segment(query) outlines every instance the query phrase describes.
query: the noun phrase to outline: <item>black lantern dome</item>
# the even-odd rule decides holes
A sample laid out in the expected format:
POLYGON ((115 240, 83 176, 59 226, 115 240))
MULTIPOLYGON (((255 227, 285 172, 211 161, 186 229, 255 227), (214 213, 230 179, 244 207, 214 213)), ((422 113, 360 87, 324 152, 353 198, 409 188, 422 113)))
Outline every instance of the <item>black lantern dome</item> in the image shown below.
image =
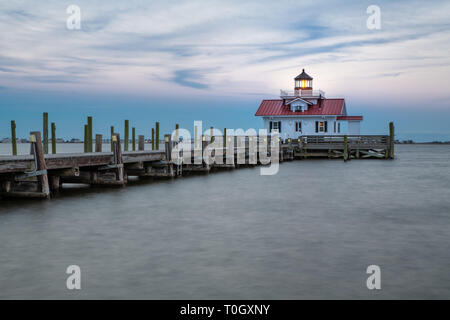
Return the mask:
POLYGON ((301 74, 298 75, 295 79, 295 90, 312 90, 312 82, 313 78, 306 73, 305 70, 306 69, 303 69, 301 74))

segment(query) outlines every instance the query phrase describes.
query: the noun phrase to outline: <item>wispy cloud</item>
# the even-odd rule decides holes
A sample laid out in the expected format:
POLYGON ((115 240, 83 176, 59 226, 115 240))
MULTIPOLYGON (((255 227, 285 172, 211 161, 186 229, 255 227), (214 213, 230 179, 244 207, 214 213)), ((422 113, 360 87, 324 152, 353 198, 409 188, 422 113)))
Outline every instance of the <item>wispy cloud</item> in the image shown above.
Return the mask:
POLYGON ((251 95, 255 92, 277 93, 279 87, 292 87, 292 78, 304 66, 316 78, 314 83, 332 94, 353 95, 357 98, 371 96, 376 97, 390 95, 394 98, 407 95, 412 99, 420 99, 420 92, 427 91, 439 97, 446 94, 450 71, 450 31, 448 19, 449 1, 412 1, 406 2, 378 1, 382 14, 382 30, 367 30, 366 25, 368 2, 327 0, 311 2, 287 1, 221 1, 217 0, 179 1, 109 1, 107 6, 103 1, 78 0, 82 16, 82 29, 77 31, 66 30, 66 3, 58 1, 43 1, 36 5, 34 1, 4 2, 0 5, 0 40, 2 47, 0 54, 0 85, 11 87, 38 87, 42 89, 68 86, 100 90, 136 92, 159 94, 176 91, 186 95, 208 94, 251 95), (396 88, 395 93, 387 87, 396 88))

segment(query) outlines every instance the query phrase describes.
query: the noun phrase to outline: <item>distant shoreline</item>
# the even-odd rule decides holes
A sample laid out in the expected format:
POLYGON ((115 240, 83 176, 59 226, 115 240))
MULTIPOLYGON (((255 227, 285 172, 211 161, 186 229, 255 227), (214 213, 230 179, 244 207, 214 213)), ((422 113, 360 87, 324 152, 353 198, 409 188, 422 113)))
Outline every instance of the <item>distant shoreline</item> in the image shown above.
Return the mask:
POLYGON ((444 144, 450 144, 450 141, 441 141, 423 142, 415 142, 411 140, 397 141, 399 140, 395 141, 395 144, 423 144, 432 145, 437 144, 439 145, 444 144))

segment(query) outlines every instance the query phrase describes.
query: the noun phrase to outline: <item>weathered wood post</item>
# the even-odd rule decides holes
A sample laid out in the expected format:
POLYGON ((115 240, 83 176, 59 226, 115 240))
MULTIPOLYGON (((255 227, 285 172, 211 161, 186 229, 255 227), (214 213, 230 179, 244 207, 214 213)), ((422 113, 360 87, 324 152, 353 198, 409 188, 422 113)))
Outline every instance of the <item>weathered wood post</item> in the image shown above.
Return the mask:
POLYGON ((395 131, 394 124, 395 123, 391 122, 389 124, 389 135, 390 133, 389 142, 389 157, 392 159, 394 159, 394 153, 395 131))
POLYGON ((102 152, 102 135, 100 134, 96 134, 95 145, 95 152, 102 152))
POLYGON ((56 154, 56 126, 54 122, 52 122, 51 125, 51 131, 52 147, 52 154, 56 154))
POLYGON ((110 138, 111 152, 114 152, 114 147, 113 143, 112 139, 113 141, 114 130, 114 126, 111 126, 110 129, 110 138))
POLYGON ((152 128, 152 135, 151 139, 152 143, 152 150, 155 150, 155 130, 156 129, 152 128))
POLYGON ((179 140, 179 124, 176 124, 175 129, 176 129, 175 138, 175 142, 178 142, 179 140))
POLYGON ((213 128, 211 125, 210 130, 210 143, 214 142, 213 141, 213 128))
POLYGON ((344 161, 347 161, 348 159, 348 139, 347 135, 344 135, 343 140, 344 138, 343 142, 344 146, 342 147, 344 148, 343 153, 343 157, 344 161))
POLYGON ((156 131, 155 138, 156 142, 155 140, 155 149, 158 150, 159 150, 159 126, 160 126, 159 122, 156 122, 156 128, 155 132, 156 131))
POLYGON ((132 151, 136 151, 136 136, 135 127, 133 127, 132 130, 132 151))
POLYGON ((88 151, 88 125, 84 125, 84 152, 87 153, 88 151))
POLYGON ((12 120, 11 123, 11 137, 12 149, 12 153, 13 155, 17 155, 17 147, 16 130, 16 124, 14 120, 12 120))
POLYGON ((204 153, 207 148, 209 144, 209 143, 205 135, 201 135, 201 140, 202 152, 202 156, 203 162, 207 162, 205 161, 207 160, 209 164, 209 159, 205 159, 204 157, 204 153))
POLYGON ((198 140, 199 142, 198 137, 198 127, 196 126, 194 126, 194 149, 198 148, 199 145, 198 140))
POLYGON ((88 116, 88 144, 87 146, 88 152, 93 152, 93 118, 90 116, 88 116))
POLYGON ((49 180, 50 188, 52 191, 56 191, 59 190, 60 186, 60 178, 61 177, 52 175, 53 176, 49 176, 49 180))
POLYGON ((138 138, 138 150, 140 151, 144 151, 145 143, 145 139, 144 135, 139 135, 138 138))
POLYGON ((223 137, 223 147, 226 148, 227 132, 227 128, 224 128, 223 137))
POLYGON ((40 132, 36 131, 30 133, 30 141, 34 146, 34 155, 36 162, 36 166, 35 170, 41 172, 37 176, 39 185, 42 192, 47 199, 50 195, 49 182, 47 172, 46 162, 45 161, 42 143, 41 136, 40 132))
POLYGON ((129 120, 125 120, 124 138, 124 151, 128 151, 129 147, 129 120))
POLYGON ((48 136, 48 114, 49 113, 45 112, 43 114, 43 140, 44 138, 43 145, 43 150, 45 154, 48 154, 49 147, 48 136))
POLYGON ((171 161, 172 145, 171 134, 166 134, 165 136, 164 134, 165 149, 166 159, 167 161, 171 161))
POLYGON ((117 169, 116 180, 122 182, 123 184, 124 180, 124 172, 123 163, 122 152, 121 147, 120 134, 116 133, 113 135, 114 153, 114 164, 117 165, 117 169))

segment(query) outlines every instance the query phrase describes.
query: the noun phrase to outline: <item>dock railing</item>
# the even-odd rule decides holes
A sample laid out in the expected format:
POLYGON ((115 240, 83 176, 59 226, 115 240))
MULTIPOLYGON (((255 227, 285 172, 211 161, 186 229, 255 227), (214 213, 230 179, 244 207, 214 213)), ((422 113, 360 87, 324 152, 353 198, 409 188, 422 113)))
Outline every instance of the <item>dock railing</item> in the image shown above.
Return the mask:
POLYGON ((362 149, 385 149, 389 147, 389 136, 385 135, 352 135, 318 136, 309 136, 302 136, 299 138, 303 147, 318 149, 328 149, 339 148, 343 147, 344 143, 344 138, 347 137, 347 143, 350 148, 355 149, 361 148, 362 149))

